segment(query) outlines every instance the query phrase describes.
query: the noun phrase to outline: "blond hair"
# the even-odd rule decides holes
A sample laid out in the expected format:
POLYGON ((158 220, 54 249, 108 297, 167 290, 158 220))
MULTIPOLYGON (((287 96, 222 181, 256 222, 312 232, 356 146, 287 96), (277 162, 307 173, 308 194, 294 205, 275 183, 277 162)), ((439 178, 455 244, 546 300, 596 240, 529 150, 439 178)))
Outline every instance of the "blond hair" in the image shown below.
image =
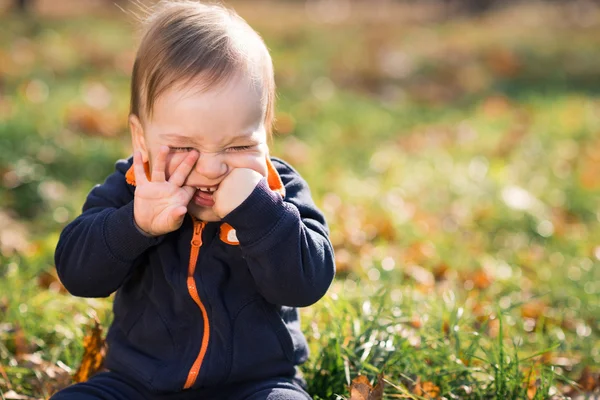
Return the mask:
POLYGON ((260 36, 234 11, 217 4, 205 4, 188 0, 162 0, 152 7, 143 9, 146 15, 142 20, 144 30, 141 42, 137 52, 132 74, 130 112, 142 119, 142 112, 146 118, 151 118, 154 104, 159 96, 174 85, 181 85, 202 83, 202 89, 206 89, 224 82, 240 72, 247 73, 255 84, 262 90, 265 129, 271 134, 274 115, 275 85, 272 61, 266 46, 260 36))

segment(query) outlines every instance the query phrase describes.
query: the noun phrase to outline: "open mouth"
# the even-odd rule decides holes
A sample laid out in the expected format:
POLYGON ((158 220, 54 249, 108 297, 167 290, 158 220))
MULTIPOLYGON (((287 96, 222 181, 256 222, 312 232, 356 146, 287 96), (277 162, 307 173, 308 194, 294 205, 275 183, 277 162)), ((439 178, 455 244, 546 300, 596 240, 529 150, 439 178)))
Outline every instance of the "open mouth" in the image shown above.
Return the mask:
POLYGON ((194 203, 200 206, 205 207, 212 207, 214 204, 213 193, 218 189, 217 185, 212 187, 197 187, 196 193, 194 195, 193 199, 194 203))
POLYGON ((216 191, 218 187, 216 186, 212 186, 214 187, 196 187, 197 190, 202 192, 205 193, 211 194, 216 191))

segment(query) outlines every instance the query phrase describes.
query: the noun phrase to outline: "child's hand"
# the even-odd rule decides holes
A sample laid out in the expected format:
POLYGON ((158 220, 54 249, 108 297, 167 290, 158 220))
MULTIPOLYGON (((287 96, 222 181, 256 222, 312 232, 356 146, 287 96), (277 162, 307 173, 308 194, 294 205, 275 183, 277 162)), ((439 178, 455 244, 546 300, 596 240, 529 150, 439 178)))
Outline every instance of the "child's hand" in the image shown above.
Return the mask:
POLYGON ((134 197, 134 220, 138 227, 151 236, 158 236, 178 229, 183 222, 187 207, 197 189, 183 184, 192 170, 198 158, 198 153, 192 150, 167 180, 165 175, 166 159, 169 150, 168 146, 161 146, 151 173, 151 182, 147 178, 144 169, 141 153, 135 151, 134 156, 134 171, 137 185, 134 197))
POLYGON ((220 184, 218 189, 213 195, 214 203, 213 210, 220 218, 224 218, 228 214, 236 208, 245 200, 246 200, 263 177, 262 175, 252 169, 242 168, 234 168, 220 184))

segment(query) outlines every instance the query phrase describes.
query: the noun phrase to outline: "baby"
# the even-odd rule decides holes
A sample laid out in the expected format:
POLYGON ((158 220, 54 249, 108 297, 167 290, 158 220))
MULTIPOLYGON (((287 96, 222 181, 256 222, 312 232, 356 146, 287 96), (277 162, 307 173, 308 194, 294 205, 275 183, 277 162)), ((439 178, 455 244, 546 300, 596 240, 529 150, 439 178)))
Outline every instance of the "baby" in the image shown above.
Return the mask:
POLYGON ((151 10, 132 71, 130 125, 134 153, 131 159, 117 161, 115 172, 89 193, 81 214, 63 230, 54 256, 61 281, 74 296, 105 297, 114 292, 114 318, 107 335, 108 351, 105 363, 107 370, 57 393, 51 399, 253 399, 310 399, 297 367, 308 358, 307 342, 300 329, 297 307, 312 305, 327 292, 336 271, 325 218, 315 206, 307 184, 287 162, 269 156, 268 141, 274 116, 275 86, 271 57, 261 37, 236 13, 221 6, 187 1, 163 1, 151 10))

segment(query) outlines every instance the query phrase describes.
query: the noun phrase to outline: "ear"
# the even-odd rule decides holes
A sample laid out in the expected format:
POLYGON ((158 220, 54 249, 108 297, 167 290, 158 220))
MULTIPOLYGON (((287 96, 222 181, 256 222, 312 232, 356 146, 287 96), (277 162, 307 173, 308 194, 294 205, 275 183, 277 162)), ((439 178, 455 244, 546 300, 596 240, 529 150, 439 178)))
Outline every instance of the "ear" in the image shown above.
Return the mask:
POLYGON ((130 114, 129 119, 129 126, 132 140, 132 144, 134 151, 140 151, 142 155, 143 162, 145 163, 149 161, 149 155, 148 150, 146 144, 144 132, 143 127, 140 120, 135 114, 130 114))

